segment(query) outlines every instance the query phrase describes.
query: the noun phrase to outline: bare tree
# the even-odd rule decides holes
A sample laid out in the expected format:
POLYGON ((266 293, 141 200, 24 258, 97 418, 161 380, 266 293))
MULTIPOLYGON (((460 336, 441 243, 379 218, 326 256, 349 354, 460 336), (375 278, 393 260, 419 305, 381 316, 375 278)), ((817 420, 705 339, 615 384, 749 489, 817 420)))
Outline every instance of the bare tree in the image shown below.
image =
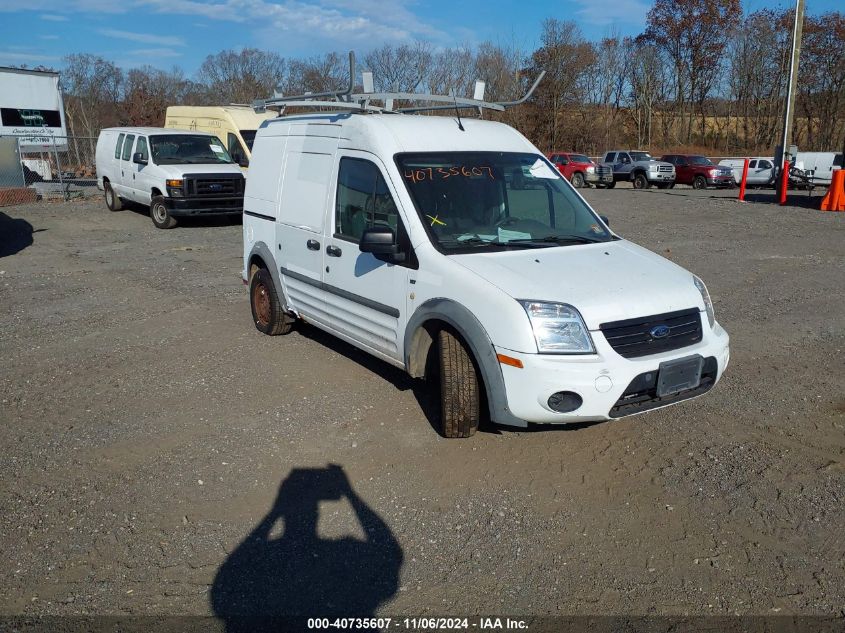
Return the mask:
POLYGON ((188 90, 190 85, 179 68, 175 67, 168 71, 164 71, 148 66, 129 70, 126 75, 124 104, 123 102, 124 122, 131 125, 154 126, 163 125, 167 106, 184 102, 188 90))
POLYGON ((286 61, 278 54, 251 48, 239 50, 226 50, 207 57, 199 69, 198 80, 207 86, 217 104, 236 103, 249 103, 258 98, 262 98, 273 93, 274 89, 285 81, 286 61))
POLYGON ((415 44, 394 46, 387 44, 370 52, 364 59, 366 66, 372 73, 376 91, 405 92, 415 92, 424 81, 432 65, 433 57, 430 51, 431 47, 423 42, 416 42, 415 44))
POLYGON ((284 85, 285 93, 290 94, 310 92, 325 92, 341 89, 348 84, 348 62, 337 53, 333 52, 321 56, 317 56, 305 59, 291 61, 287 80, 284 85))
MULTIPOLYGON (((842 122, 845 117, 845 14, 830 12, 817 17, 806 17, 804 25, 800 67, 799 94, 799 107, 805 121, 807 146, 822 150, 842 150, 845 127, 842 122)), ((793 138, 800 139, 797 134, 793 138)))
POLYGON ((560 144, 570 142, 571 138, 564 138, 561 125, 561 114, 564 107, 579 103, 581 99, 579 78, 587 69, 592 59, 592 51, 590 46, 583 38, 580 31, 574 22, 554 19, 547 19, 543 22, 542 45, 531 57, 531 66, 532 74, 545 70, 547 75, 544 81, 537 89, 534 129, 530 131, 545 149, 559 149, 560 144))
POLYGON ((659 47, 668 54, 674 68, 676 108, 681 119, 684 141, 689 144, 692 134, 693 112, 688 110, 687 104, 695 105, 701 118, 702 133, 705 127, 703 105, 713 88, 714 72, 719 67, 732 25, 739 21, 742 15, 740 0, 657 0, 648 14, 645 38, 659 47))
MULTIPOLYGON (((124 82, 124 75, 120 68, 101 57, 89 54, 73 54, 66 56, 63 60, 65 68, 61 74, 61 82, 66 95, 65 102, 69 133, 74 136, 89 136, 88 150, 93 156, 95 138, 103 127, 117 124, 120 119, 119 105, 121 101, 124 82)), ((76 144, 75 149, 78 158, 79 148, 76 144)))

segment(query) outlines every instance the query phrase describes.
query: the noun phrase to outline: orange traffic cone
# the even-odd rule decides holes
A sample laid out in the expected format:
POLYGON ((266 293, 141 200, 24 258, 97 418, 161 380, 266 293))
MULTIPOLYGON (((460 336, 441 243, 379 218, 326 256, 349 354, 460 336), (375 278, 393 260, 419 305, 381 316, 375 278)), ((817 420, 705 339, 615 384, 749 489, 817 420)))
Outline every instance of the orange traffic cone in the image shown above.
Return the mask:
POLYGON ((831 184, 827 193, 822 200, 820 209, 823 211, 845 211, 845 169, 839 169, 832 172, 832 179, 831 184))

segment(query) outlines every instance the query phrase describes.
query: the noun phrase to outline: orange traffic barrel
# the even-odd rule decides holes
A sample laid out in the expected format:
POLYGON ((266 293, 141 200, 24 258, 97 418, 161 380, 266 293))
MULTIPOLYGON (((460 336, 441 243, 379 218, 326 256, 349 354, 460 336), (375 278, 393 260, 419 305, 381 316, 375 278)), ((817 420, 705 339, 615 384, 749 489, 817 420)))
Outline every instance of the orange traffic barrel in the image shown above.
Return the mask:
POLYGON ((827 193, 822 200, 820 209, 823 211, 845 211, 845 169, 839 169, 832 172, 832 177, 831 184, 827 193))

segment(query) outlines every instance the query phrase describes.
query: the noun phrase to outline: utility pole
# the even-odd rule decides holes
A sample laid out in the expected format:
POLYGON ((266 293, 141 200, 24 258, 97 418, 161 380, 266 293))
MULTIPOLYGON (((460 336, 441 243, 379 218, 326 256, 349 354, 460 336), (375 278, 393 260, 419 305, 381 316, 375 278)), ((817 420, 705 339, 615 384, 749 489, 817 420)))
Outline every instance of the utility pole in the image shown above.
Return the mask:
MULTIPOLYGON (((780 161, 778 166, 781 170, 785 161, 789 161, 793 158, 789 153, 794 114, 796 86, 797 82, 804 17, 804 10, 805 0, 797 0, 796 5, 792 42, 792 50, 789 71, 789 80, 787 92, 783 132, 781 146, 780 161)), ((789 180, 781 175, 777 184, 778 198, 782 200, 789 180)))

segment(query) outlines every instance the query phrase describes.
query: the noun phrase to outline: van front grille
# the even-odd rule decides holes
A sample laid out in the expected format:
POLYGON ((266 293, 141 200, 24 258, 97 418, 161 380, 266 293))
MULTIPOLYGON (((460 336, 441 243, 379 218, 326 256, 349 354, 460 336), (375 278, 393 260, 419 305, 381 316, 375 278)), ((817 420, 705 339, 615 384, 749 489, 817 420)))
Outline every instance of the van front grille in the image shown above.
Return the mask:
POLYGON ((662 314, 601 324, 600 328, 607 341, 615 351, 625 358, 634 358, 679 349, 696 343, 702 340, 702 320, 697 308, 662 314))
POLYGON ((674 167, 669 165, 658 165, 658 171, 661 172, 672 172, 674 171, 674 167))
POLYGON ((242 194, 244 190, 244 179, 242 175, 236 174, 230 175, 221 175, 212 177, 208 176, 200 176, 186 177, 187 196, 228 196, 242 194))

